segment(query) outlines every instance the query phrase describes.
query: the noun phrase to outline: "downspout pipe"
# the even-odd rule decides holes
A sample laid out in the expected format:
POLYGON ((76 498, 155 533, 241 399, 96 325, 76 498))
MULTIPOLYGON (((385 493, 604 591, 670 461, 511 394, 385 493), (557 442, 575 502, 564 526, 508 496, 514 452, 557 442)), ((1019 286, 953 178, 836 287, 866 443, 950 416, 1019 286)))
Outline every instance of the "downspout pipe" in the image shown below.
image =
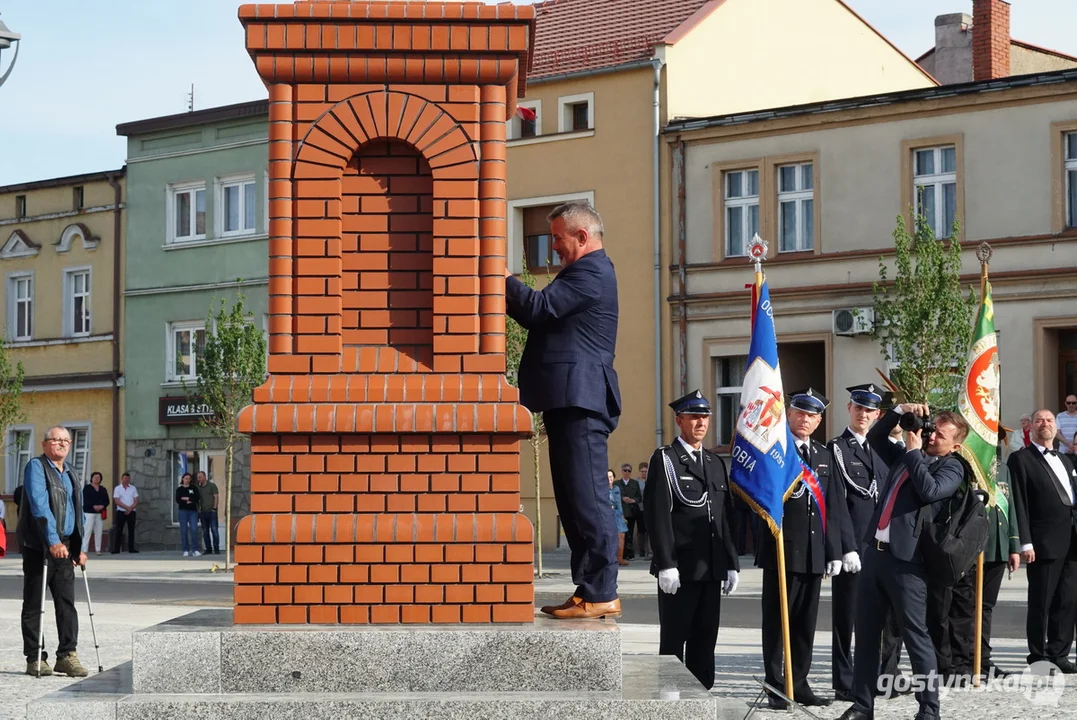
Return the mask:
POLYGON ((120 410, 120 357, 121 309, 123 280, 121 276, 122 268, 121 262, 122 216, 122 189, 117 175, 110 175, 108 181, 114 192, 113 270, 112 347, 112 461, 111 468, 113 485, 118 481, 120 470, 120 429, 121 425, 120 410))
POLYGON ((653 97, 653 137, 652 158, 653 226, 654 338, 653 343, 654 353, 655 423, 656 434, 655 447, 660 447, 664 444, 663 411, 664 404, 662 390, 663 381, 662 364, 662 337, 661 248, 660 232, 661 228, 660 168, 661 104, 661 81, 662 69, 665 63, 662 58, 652 58, 654 74, 653 97))

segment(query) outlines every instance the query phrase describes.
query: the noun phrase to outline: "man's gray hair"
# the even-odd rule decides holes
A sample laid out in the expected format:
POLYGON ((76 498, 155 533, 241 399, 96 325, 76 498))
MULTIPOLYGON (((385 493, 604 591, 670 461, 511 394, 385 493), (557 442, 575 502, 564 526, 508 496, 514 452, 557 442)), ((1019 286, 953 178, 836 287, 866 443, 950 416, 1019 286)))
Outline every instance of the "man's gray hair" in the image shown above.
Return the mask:
POLYGON ((1019 420, 1024 421, 1022 420, 1026 420, 1031 421, 1032 417, 1030 413, 1025 413, 1020 416, 1019 420))
POLYGON ((58 430, 62 431, 66 435, 67 439, 71 440, 71 433, 66 427, 59 425, 48 427, 45 433, 45 439, 52 437, 56 437, 53 435, 53 431, 58 430))
POLYGON ((603 222, 598 212, 586 201, 571 201, 558 206, 546 218, 551 223, 560 217, 570 228, 585 230, 590 237, 602 238, 604 234, 603 222))

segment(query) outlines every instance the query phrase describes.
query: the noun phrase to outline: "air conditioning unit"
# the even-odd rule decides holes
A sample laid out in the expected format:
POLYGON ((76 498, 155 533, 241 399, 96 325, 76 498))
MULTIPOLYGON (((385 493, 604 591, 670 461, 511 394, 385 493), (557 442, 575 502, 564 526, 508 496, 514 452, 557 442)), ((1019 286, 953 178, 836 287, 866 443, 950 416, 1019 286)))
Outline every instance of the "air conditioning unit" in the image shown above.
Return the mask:
POLYGON ((844 308, 832 311, 832 327, 834 335, 843 336, 854 336, 868 334, 872 332, 874 325, 874 311, 872 307, 859 307, 855 308, 844 308))

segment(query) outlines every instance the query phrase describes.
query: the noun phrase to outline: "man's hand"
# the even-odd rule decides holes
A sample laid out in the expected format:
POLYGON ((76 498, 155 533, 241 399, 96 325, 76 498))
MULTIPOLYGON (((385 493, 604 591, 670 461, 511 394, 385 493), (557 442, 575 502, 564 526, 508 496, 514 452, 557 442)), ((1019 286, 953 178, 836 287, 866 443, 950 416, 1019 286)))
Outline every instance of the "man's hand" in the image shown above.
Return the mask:
POLYGON ((677 568, 673 568, 659 571, 658 581, 660 590, 668 594, 675 594, 680 586, 679 572, 677 568))
POLYGON ((73 559, 74 564, 79 567, 85 567, 87 560, 87 555, 81 551, 77 559, 73 559))
POLYGON ((842 571, 849 573, 856 573, 860 571, 862 566, 858 553, 855 550, 844 555, 842 559, 842 571))
POLYGON ((1010 573, 1017 571, 1019 569, 1021 561, 1021 555, 1017 553, 1010 553, 1009 556, 1009 560, 1008 565, 1010 573))
POLYGON ((1024 561, 1026 564, 1035 562, 1035 549, 1029 549, 1020 553, 1020 559, 1024 561))
POLYGON ((912 432, 904 432, 905 440, 905 446, 907 451, 918 450, 922 449, 923 441, 921 431, 916 431, 912 432))
POLYGON ((827 562, 825 573, 827 577, 834 577, 840 574, 842 570, 842 560, 835 560, 827 562))
POLYGON ((902 414, 911 412, 912 413, 919 417, 930 416, 930 410, 928 405, 920 403, 905 403, 900 406, 898 412, 902 414))
POLYGON ((53 558, 60 559, 69 558, 69 553, 68 549, 62 542, 49 546, 49 552, 53 558))
POLYGON ((723 592, 726 596, 732 594, 735 590, 739 582, 739 573, 735 570, 727 570, 727 579, 723 588, 723 592))
POLYGON ((96 505, 95 504, 94 509, 96 512, 101 512, 99 511, 103 510, 104 506, 100 505, 96 505))
POLYGON ((632 498, 626 497, 622 497, 622 502, 628 504, 634 504, 637 502, 632 498))
POLYGON ((515 275, 514 274, 508 266, 506 266, 504 274, 506 279, 507 278, 512 277, 515 275))

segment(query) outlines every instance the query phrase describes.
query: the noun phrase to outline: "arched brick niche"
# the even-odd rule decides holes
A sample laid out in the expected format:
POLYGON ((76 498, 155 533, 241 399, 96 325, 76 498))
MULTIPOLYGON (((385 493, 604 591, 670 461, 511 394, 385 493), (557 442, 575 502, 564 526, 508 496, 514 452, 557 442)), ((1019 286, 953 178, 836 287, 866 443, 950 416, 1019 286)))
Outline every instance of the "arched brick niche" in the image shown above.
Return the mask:
POLYGON ((530 416, 504 378, 505 124, 525 83, 532 32, 532 8, 458 3, 299 2, 292 5, 251 5, 240 8, 250 54, 270 93, 270 376, 240 417, 240 429, 252 435, 252 514, 237 527, 236 623, 530 622, 533 617, 532 528, 519 509, 519 443, 531 430, 530 416))

